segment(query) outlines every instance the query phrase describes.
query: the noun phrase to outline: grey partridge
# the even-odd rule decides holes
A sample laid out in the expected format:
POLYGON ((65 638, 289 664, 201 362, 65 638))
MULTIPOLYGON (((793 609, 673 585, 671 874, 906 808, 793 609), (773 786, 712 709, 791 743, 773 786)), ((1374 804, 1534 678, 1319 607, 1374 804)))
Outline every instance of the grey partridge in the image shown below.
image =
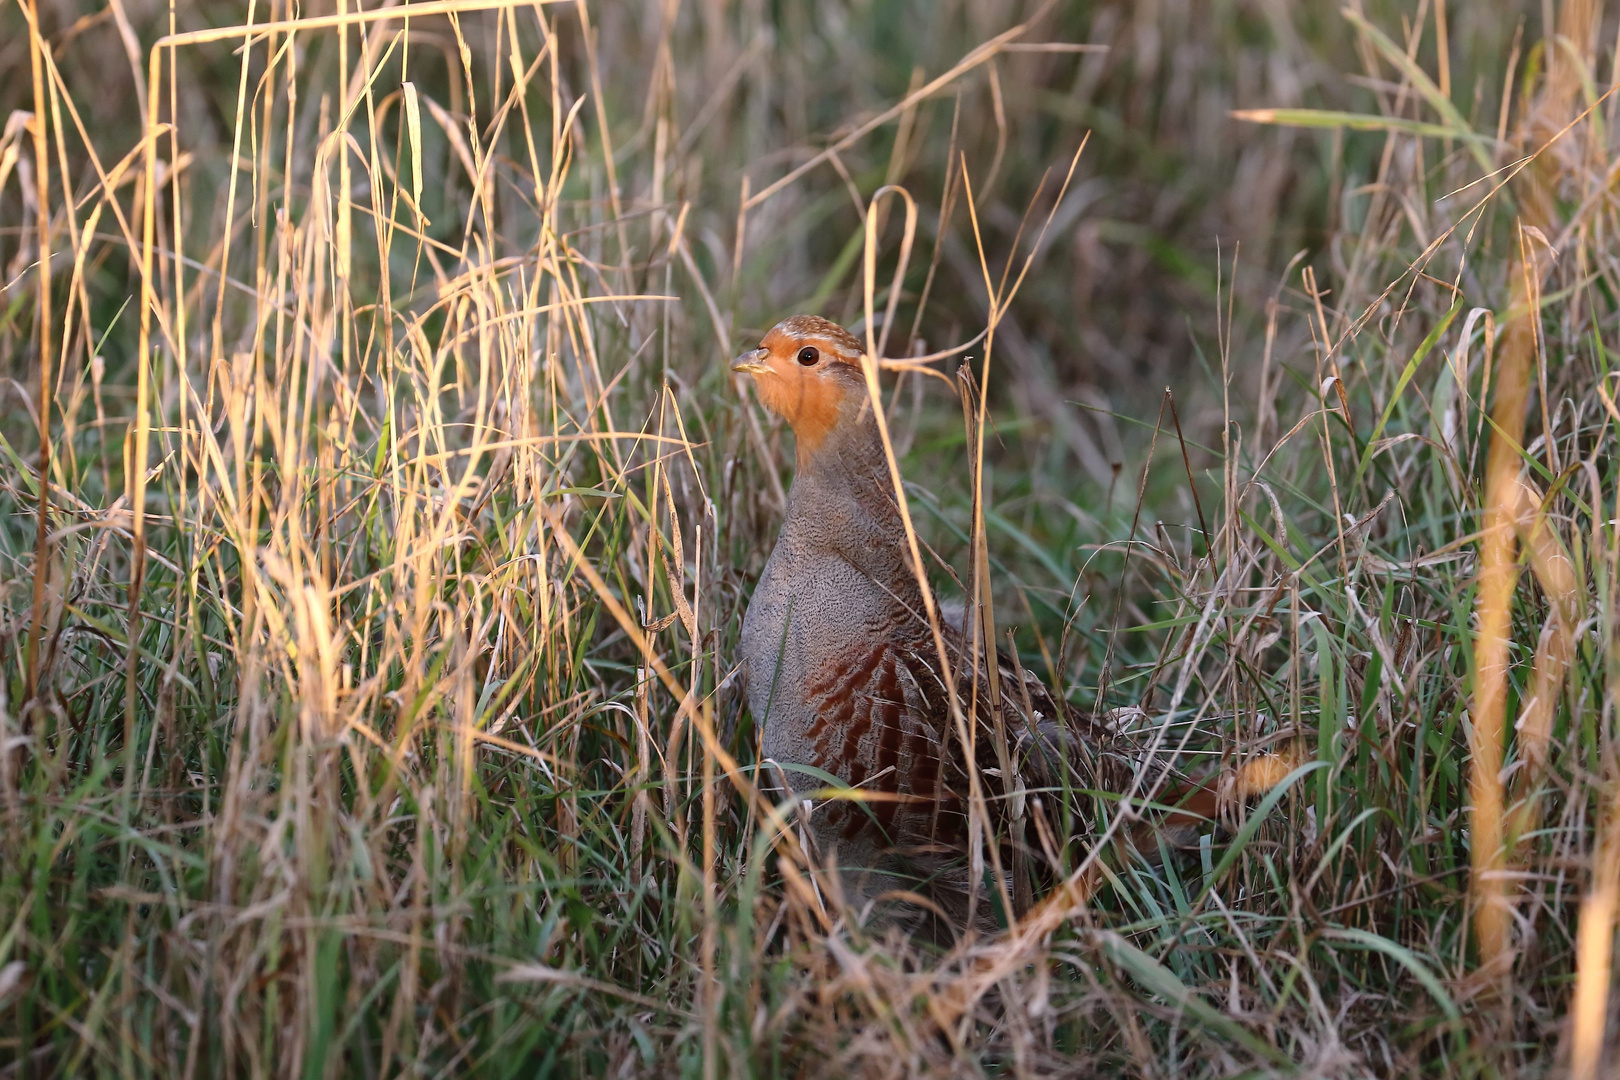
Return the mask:
MULTIPOLYGON (((986 701, 985 657, 972 658, 960 623, 941 625, 948 666, 958 687, 959 708, 975 714, 955 725, 933 628, 928 619, 861 364, 862 345, 849 331, 823 318, 799 315, 782 321, 732 367, 752 377, 761 403, 791 425, 796 437, 796 468, 779 537, 753 593, 742 627, 738 652, 750 711, 761 729, 760 756, 801 797, 834 781, 864 796, 829 799, 810 810, 810 831, 820 858, 838 866, 837 886, 846 904, 864 912, 887 895, 923 896, 954 925, 994 926, 995 897, 1011 897, 1015 910, 1027 906, 1032 873, 1057 826, 1046 820, 1047 842, 1039 845, 1026 792, 1059 787, 1072 792, 1124 792, 1136 764, 1116 731, 1049 693, 1037 678, 996 654, 1001 692, 995 709, 986 701), (976 764, 992 855, 982 874, 999 865, 1011 877, 972 889, 969 759, 976 764)), ((1180 813, 1186 821, 1215 809, 1214 790, 1193 785, 1180 813)), ((1080 825, 1095 825, 1096 803, 1081 799, 1080 825)))

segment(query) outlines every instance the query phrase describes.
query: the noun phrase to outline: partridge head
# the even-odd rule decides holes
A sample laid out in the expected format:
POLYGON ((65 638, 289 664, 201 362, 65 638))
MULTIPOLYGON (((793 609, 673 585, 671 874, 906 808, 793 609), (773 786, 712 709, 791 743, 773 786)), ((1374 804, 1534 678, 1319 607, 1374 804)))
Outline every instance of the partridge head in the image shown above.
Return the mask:
POLYGON ((792 426, 797 439, 797 457, 801 469, 843 429, 860 426, 870 415, 870 400, 861 366, 862 344, 843 327, 817 316, 800 315, 784 320, 765 335, 758 347, 737 357, 731 370, 752 376, 761 403, 792 426))

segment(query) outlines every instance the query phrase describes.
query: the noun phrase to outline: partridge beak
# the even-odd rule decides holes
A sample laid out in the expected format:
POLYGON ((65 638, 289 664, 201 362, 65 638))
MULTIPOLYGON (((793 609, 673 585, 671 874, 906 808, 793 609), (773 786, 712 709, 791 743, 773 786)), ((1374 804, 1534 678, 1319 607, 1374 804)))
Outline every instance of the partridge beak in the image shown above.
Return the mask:
POLYGON ((741 355, 732 363, 731 368, 732 372, 755 375, 755 376, 772 373, 771 369, 765 364, 754 359, 762 354, 763 350, 755 349, 741 355))

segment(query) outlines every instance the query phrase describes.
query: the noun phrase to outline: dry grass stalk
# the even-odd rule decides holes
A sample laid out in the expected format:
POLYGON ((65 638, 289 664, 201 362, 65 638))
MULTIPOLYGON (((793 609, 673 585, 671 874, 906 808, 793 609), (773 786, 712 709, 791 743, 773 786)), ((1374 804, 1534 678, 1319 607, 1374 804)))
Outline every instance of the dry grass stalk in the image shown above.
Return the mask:
POLYGON ((1486 459, 1474 664, 1475 684, 1469 741, 1471 765, 1469 775, 1473 918, 1482 967, 1494 977, 1507 977, 1512 960, 1504 830, 1505 798, 1501 776, 1508 658, 1513 597, 1518 577, 1516 543, 1521 509, 1520 456, 1531 377, 1537 351, 1535 321, 1540 318, 1539 285, 1549 262, 1521 232, 1512 311, 1504 325, 1494 363, 1493 431, 1486 459))
POLYGON ((1518 577, 1517 539, 1523 533, 1535 573, 1554 610, 1536 649, 1530 692, 1519 720, 1521 771, 1514 792, 1532 791, 1544 772, 1556 701, 1568 666, 1577 612, 1574 575, 1538 498, 1519 479, 1531 374, 1537 375, 1548 461, 1557 466, 1547 400, 1546 354, 1541 346, 1542 288, 1557 252, 1548 250, 1547 234, 1559 234, 1552 196, 1570 167, 1574 138, 1563 138, 1584 115, 1577 107, 1581 66, 1590 66, 1589 45, 1593 11, 1587 0, 1571 0, 1560 7, 1559 31, 1572 51, 1551 64, 1541 100, 1529 111, 1527 128, 1538 137, 1551 136, 1536 155, 1520 193, 1529 221, 1521 220, 1511 303, 1495 363, 1493 431, 1487 453, 1475 647, 1475 690, 1471 733, 1470 810, 1475 931, 1484 972, 1505 979, 1512 966, 1508 825, 1515 836, 1531 831, 1539 821, 1539 800, 1521 795, 1511 823, 1502 767, 1506 686, 1513 599, 1518 577))
MULTIPOLYGON (((1602 1074, 1611 1002, 1612 972, 1617 910, 1620 906, 1620 795, 1604 807, 1598 842, 1592 854, 1591 885, 1580 906, 1576 942, 1576 980, 1569 1010, 1571 1021, 1569 1031, 1570 1073, 1572 1080, 1593 1080, 1602 1074)), ((1610 779, 1613 783, 1613 759, 1609 754, 1610 779)), ((1604 399, 1613 416, 1613 406, 1605 392, 1604 399)))

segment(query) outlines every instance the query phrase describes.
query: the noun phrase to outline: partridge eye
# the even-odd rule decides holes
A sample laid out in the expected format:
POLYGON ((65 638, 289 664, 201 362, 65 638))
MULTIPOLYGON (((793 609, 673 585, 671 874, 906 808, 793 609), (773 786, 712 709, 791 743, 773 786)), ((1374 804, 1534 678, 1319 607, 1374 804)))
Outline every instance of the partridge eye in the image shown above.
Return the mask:
POLYGON ((817 363, 820 355, 818 349, 812 346, 806 346, 799 351, 797 355, 797 359, 800 364, 806 366, 812 366, 817 363))

